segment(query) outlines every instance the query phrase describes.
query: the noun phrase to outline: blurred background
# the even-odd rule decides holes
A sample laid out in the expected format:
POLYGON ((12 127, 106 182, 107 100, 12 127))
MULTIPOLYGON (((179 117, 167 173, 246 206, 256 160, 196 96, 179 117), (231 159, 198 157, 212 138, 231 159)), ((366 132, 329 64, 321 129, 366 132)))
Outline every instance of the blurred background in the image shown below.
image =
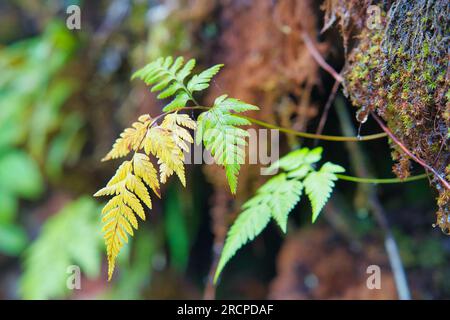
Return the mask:
MULTIPOLYGON (((344 65, 344 51, 339 31, 334 27, 321 34, 324 16, 318 0, 128 0, 94 1, 44 0, 40 1, 0 0, 0 299, 162 299, 175 298, 330 299, 397 299, 397 290, 384 243, 391 232, 396 240, 412 297, 420 299, 450 298, 450 239, 432 226, 435 221, 435 194, 424 180, 403 184, 372 186, 340 181, 319 222, 311 226, 309 205, 304 201, 292 212, 286 237, 273 224, 251 244, 244 247, 227 266, 216 291, 207 278, 212 273, 227 230, 243 203, 264 180, 257 166, 245 166, 242 170, 238 194, 233 198, 229 192, 222 169, 215 166, 187 166, 187 188, 183 189, 175 179, 164 186, 162 201, 158 200, 132 241, 120 254, 116 274, 111 282, 107 282, 105 254, 99 218, 102 203, 91 195, 107 182, 120 162, 100 162, 122 130, 144 113, 159 114, 163 106, 140 81, 129 82, 132 72, 159 56, 178 55, 197 58, 200 69, 219 62, 226 65, 202 99, 206 104, 223 92, 259 106, 262 110, 252 116, 265 121, 302 131, 315 132, 335 80, 317 65, 299 34, 307 32, 320 52, 337 71, 344 65), (381 290, 368 290, 366 268, 373 264, 380 265, 382 273, 381 290), (81 7, 81 31, 66 28, 67 7, 74 4, 81 7), (79 265, 82 271, 81 290, 67 290, 68 265, 79 265)), ((391 178, 393 165, 386 139, 355 144, 319 142, 324 148, 325 159, 345 166, 352 175, 391 178)), ((339 91, 325 123, 324 133, 334 135, 356 135, 355 110, 339 91)), ((281 135, 281 154, 302 146, 313 147, 317 142, 281 135)), ((379 133, 380 128, 370 120, 361 128, 362 134, 379 133)))

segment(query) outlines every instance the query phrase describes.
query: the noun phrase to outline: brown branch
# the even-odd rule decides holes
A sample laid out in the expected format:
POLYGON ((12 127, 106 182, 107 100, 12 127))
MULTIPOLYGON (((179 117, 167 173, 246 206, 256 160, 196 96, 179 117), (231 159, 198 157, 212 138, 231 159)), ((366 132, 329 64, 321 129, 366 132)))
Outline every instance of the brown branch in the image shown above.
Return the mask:
POLYGON ((322 56, 315 46, 312 40, 306 31, 303 31, 301 34, 303 40, 308 50, 311 55, 322 68, 335 78, 335 80, 339 82, 339 83, 343 82, 343 78, 340 74, 336 72, 336 70, 327 63, 322 56))
MULTIPOLYGON (((338 89, 340 85, 340 82, 336 80, 333 86, 325 106, 321 116, 319 124, 317 129, 316 132, 317 135, 321 135, 323 131, 326 121, 327 120, 329 111, 334 100, 336 96, 338 89)), ((319 144, 318 143, 318 139, 315 139, 314 144, 315 145, 319 144)))
POLYGON ((396 137, 377 115, 373 112, 371 112, 372 117, 377 121, 380 126, 386 133, 391 139, 394 143, 398 145, 409 157, 422 166, 426 169, 433 173, 442 183, 447 190, 450 190, 450 186, 449 182, 444 179, 436 170, 426 163, 426 162, 415 155, 396 137))

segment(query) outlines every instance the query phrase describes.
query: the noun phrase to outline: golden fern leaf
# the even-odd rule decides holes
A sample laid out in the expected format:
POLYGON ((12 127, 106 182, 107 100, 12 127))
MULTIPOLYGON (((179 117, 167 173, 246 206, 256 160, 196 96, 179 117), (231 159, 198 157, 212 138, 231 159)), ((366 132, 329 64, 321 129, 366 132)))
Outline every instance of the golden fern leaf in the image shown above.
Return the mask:
POLYGON ((159 181, 157 176, 157 172, 147 155, 139 153, 136 153, 133 158, 133 162, 134 172, 136 176, 142 179, 153 191, 159 198, 160 196, 159 187, 160 189, 159 181))
POLYGON ((138 122, 133 123, 132 127, 125 130, 117 140, 112 149, 103 160, 107 160, 127 155, 132 150, 136 151, 131 161, 124 162, 117 170, 106 186, 98 191, 94 196, 113 196, 102 210, 102 218, 104 238, 106 245, 108 261, 108 280, 111 279, 115 266, 115 261, 124 243, 128 242, 128 237, 134 234, 133 230, 138 228, 137 215, 145 221, 145 213, 141 202, 151 209, 152 204, 147 185, 159 197, 160 182, 157 175, 157 171, 147 155, 153 154, 158 160, 161 183, 165 183, 169 177, 175 172, 185 187, 184 150, 189 151, 188 143, 193 143, 193 139, 188 129, 196 129, 196 122, 188 116, 176 113, 166 115, 161 125, 152 124, 152 119, 147 115, 141 116, 138 122), (143 148, 146 154, 137 152, 143 148))
POLYGON ((196 129, 196 122, 190 118, 187 114, 182 114, 175 113, 171 114, 168 114, 164 119, 161 125, 162 129, 163 127, 172 131, 174 140, 177 146, 184 151, 189 152, 190 150, 188 144, 193 144, 193 138, 188 130, 184 129, 186 128, 194 130, 196 129))
POLYGON ((152 154, 158 158, 158 163, 160 166, 160 179, 161 183, 165 183, 170 176, 175 172, 184 186, 186 186, 184 166, 184 155, 181 148, 176 143, 172 131, 160 126, 154 126, 148 130, 147 134, 142 144, 144 149, 147 154, 152 154))
POLYGON ((101 161, 105 161, 122 157, 126 156, 131 150, 137 151, 140 147, 142 141, 152 120, 149 115, 143 115, 139 117, 138 122, 133 123, 131 128, 127 128, 120 134, 120 138, 118 138, 114 144, 112 149, 101 161))

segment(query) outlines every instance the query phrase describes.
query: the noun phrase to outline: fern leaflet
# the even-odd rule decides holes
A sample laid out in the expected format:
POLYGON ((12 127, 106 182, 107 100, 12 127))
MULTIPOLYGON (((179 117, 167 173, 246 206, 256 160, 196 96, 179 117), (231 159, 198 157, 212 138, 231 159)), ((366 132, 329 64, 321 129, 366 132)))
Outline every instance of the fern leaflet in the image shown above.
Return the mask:
POLYGON ((190 75, 197 62, 193 59, 189 60, 185 65, 184 58, 180 57, 174 60, 171 56, 165 58, 161 58, 147 65, 133 74, 132 79, 136 78, 140 78, 148 85, 153 85, 151 92, 162 91, 156 98, 163 99, 174 96, 173 100, 164 107, 163 111, 168 112, 185 107, 188 101, 194 101, 193 92, 203 90, 207 88, 211 79, 220 69, 223 65, 216 65, 204 71, 198 75, 194 75, 186 84, 187 79, 190 75))
POLYGON ((112 149, 101 161, 105 161, 118 158, 123 157, 129 154, 132 150, 136 151, 140 149, 140 146, 143 139, 152 120, 149 115, 143 115, 139 117, 138 122, 133 123, 131 128, 128 128, 124 130, 114 144, 112 149))
POLYGON ((331 194, 334 186, 334 182, 338 179, 335 174, 345 171, 342 167, 328 162, 323 165, 319 171, 312 172, 308 175, 304 181, 305 189, 306 193, 310 200, 312 207, 312 222, 314 223, 316 220, 331 194))
POLYGON ((230 187, 232 193, 235 194, 237 187, 237 177, 239 173, 240 165, 245 161, 245 147, 248 143, 244 140, 248 136, 248 132, 238 127, 251 124, 248 120, 240 117, 231 112, 239 113, 251 110, 258 110, 259 108, 236 99, 229 98, 225 95, 216 98, 213 107, 209 110, 200 114, 197 120, 198 128, 196 134, 196 143, 199 144, 203 141, 204 145, 211 153, 214 158, 216 163, 225 167, 226 174, 230 187))

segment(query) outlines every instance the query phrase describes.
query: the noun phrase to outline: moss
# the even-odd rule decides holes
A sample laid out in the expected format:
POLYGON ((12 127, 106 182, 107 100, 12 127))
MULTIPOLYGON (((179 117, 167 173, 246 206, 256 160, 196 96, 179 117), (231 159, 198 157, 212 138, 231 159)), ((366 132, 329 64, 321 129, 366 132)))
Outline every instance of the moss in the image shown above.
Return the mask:
MULTIPOLYGON (((432 167, 440 176, 448 179, 448 165, 450 157, 448 138, 450 115, 450 97, 447 50, 449 46, 450 20, 450 3, 446 0, 420 0, 414 1, 398 0, 389 8, 385 8, 390 22, 384 21, 384 28, 377 30, 363 29, 357 38, 361 39, 349 54, 347 68, 344 73, 346 90, 355 106, 375 111, 384 118, 391 130, 408 149, 432 167)), ((438 204, 438 214, 450 227, 448 192, 439 180, 435 178, 431 182, 439 193, 438 204)), ((394 171, 400 178, 409 175, 409 166, 403 153, 392 159, 398 162, 394 167, 394 171)), ((399 148, 390 141, 395 151, 399 148)), ((441 222, 438 226, 445 226, 441 222)))

